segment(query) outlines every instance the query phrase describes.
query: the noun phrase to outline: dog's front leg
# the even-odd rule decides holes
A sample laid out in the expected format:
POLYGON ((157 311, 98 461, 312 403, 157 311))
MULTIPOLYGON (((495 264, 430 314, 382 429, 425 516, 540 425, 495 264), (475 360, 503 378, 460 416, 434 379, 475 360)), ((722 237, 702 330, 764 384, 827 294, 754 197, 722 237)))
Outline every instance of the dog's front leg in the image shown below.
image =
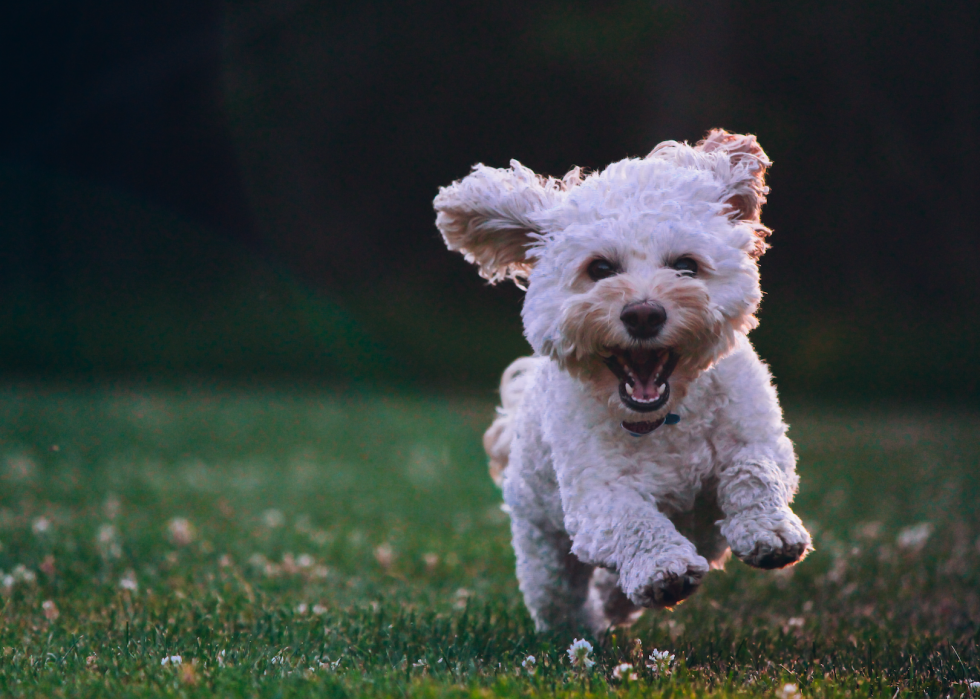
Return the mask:
POLYGON ((660 512, 652 499, 620 483, 580 482, 562 489, 566 528, 572 536, 572 552, 581 560, 618 571, 619 585, 633 604, 646 607, 671 607, 694 592, 709 569, 708 561, 698 554, 694 545, 678 532, 671 521, 660 512))
POLYGON ((734 554, 749 565, 765 569, 781 568, 799 561, 812 549, 810 536, 800 519, 789 507, 796 489, 797 478, 794 472, 781 469, 774 459, 763 456, 743 455, 721 471, 718 484, 718 504, 726 516, 721 525, 721 532, 728 542, 734 554))

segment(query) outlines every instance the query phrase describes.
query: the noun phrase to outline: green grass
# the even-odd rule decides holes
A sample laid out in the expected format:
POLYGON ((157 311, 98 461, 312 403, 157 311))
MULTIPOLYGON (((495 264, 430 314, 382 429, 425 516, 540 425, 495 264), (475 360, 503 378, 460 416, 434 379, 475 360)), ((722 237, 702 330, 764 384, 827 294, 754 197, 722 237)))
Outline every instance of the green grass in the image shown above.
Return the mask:
POLYGON ((674 613, 649 613, 634 629, 593 640, 595 667, 582 673, 571 668, 565 655, 570 636, 534 634, 514 581, 507 522, 486 471, 479 436, 493 412, 490 395, 486 400, 343 394, 310 390, 66 388, 34 385, 0 392, 0 693, 4 696, 608 696, 772 696, 789 681, 806 697, 957 697, 969 694, 968 680, 980 680, 980 511, 977 507, 980 414, 963 411, 789 409, 804 484, 796 507, 816 534, 817 552, 792 572, 762 573, 733 562, 674 613), (671 675, 656 676, 644 667, 636 646, 670 650, 677 658, 671 675), (898 544, 903 529, 928 522, 932 532, 920 546, 898 544), (632 661, 640 677, 626 686, 610 677, 613 666, 632 661), (520 668, 529 653, 538 659, 534 676, 520 668), (171 654, 183 657, 180 667, 160 665, 171 654))

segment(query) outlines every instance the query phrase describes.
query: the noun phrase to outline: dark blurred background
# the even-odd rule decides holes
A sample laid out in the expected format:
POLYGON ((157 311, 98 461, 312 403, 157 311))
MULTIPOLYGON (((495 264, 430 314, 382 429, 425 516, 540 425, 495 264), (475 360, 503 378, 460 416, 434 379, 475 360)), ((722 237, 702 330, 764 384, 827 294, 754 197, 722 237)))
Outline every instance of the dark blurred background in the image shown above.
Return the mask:
POLYGON ((109 377, 276 379, 423 388, 491 388, 508 360, 527 351, 519 324, 520 291, 510 286, 487 287, 460 257, 446 252, 433 225, 433 194, 478 162, 504 167, 513 157, 540 172, 562 175, 572 164, 596 169, 622 157, 643 155, 662 139, 697 139, 712 126, 756 134, 774 162, 764 220, 776 231, 762 264, 765 299, 754 340, 787 396, 902 400, 967 400, 980 394, 980 242, 975 213, 980 173, 978 78, 980 2, 796 2, 713 0, 685 2, 506 0, 494 3, 271 0, 72 3, 38 0, 7 8, 2 34, 5 109, 0 117, 0 371, 8 377, 86 379, 109 377))

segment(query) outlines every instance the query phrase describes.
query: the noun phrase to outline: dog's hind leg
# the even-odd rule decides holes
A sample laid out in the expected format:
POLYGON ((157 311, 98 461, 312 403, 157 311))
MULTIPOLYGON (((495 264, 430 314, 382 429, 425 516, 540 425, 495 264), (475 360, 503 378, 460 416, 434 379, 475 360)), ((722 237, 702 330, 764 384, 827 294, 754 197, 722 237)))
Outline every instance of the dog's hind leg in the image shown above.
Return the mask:
POLYGON ((497 410, 497 416, 483 436, 483 444, 489 459, 489 470, 491 477, 499 488, 503 486, 504 471, 507 467, 515 430, 515 417, 526 389, 536 369, 540 367, 545 360, 539 357, 521 357, 510 364, 505 371, 500 382, 501 405, 497 410))
POLYGON ((527 607, 539 632, 564 627, 573 629, 579 626, 593 627, 586 605, 589 593, 589 583, 593 570, 592 566, 584 564, 570 552, 571 542, 565 533, 547 529, 516 516, 512 520, 513 544, 515 550, 517 577, 527 607))
POLYGON ((586 611, 589 625, 596 636, 600 635, 612 627, 623 627, 633 625, 640 617, 645 609, 632 603, 619 586, 619 574, 604 568, 596 567, 591 577, 586 611))

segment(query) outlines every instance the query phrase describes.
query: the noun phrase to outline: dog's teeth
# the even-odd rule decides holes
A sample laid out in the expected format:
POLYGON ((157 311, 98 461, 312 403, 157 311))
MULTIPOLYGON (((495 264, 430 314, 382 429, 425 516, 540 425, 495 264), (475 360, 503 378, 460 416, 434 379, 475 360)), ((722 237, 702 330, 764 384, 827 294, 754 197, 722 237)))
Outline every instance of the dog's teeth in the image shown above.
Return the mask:
POLYGON ((626 382, 625 389, 628 395, 632 396, 634 392, 634 389, 632 385, 626 382))

